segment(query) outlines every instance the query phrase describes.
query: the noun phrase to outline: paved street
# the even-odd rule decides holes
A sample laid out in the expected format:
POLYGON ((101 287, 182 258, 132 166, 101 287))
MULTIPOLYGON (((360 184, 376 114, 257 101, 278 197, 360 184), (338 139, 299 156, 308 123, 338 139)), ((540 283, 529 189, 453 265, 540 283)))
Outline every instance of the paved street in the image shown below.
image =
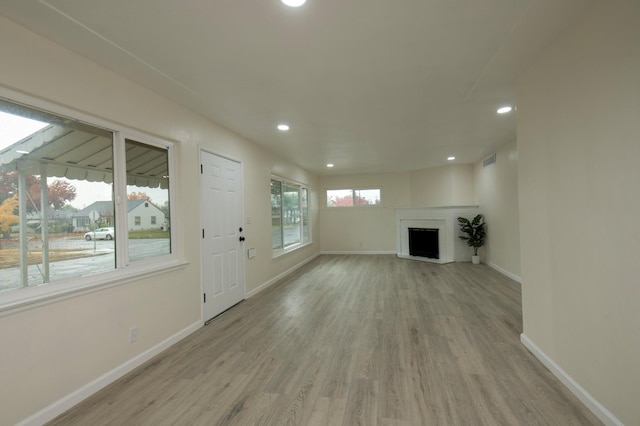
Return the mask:
MULTIPOLYGON (((62 238, 50 240, 50 248, 76 249, 85 253, 90 253, 91 256, 54 262, 50 262, 50 283, 66 278, 92 275, 96 273, 108 271, 115 268, 115 256, 114 241, 105 241, 99 240, 94 242, 76 238, 62 238)), ((129 240, 129 252, 131 261, 142 259, 156 255, 165 254, 169 252, 170 239, 165 238, 161 239, 135 239, 129 240)), ((20 287, 20 272, 19 268, 0 269, 0 291, 7 290, 20 287)), ((41 265, 31 265, 28 267, 29 285, 37 285, 42 283, 41 265)), ((39 245, 30 244, 30 248, 39 248, 39 245)))

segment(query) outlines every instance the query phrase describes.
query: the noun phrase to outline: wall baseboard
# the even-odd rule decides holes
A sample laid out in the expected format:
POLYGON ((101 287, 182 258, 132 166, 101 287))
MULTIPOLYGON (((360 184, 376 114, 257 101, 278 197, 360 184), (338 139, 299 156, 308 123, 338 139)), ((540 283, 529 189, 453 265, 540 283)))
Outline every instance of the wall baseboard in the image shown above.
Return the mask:
POLYGON ((247 299, 252 297, 284 278, 306 264, 317 258, 321 254, 317 253, 290 268, 271 279, 265 282, 257 287, 246 294, 247 299))
POLYGON ((501 267, 493 263, 487 263, 487 267, 488 266, 497 271, 517 282, 521 284, 522 284, 522 280, 520 276, 516 275, 501 267))
POLYGON ((613 426, 624 426, 622 422, 618 419, 591 395, 583 388, 532 341, 523 333, 521 335, 521 341, 526 348, 555 376, 591 411, 606 425, 613 426))
POLYGON ((394 255, 397 253, 394 251, 323 251, 319 254, 326 255, 394 255))
POLYGON ((179 341, 201 328, 204 325, 200 319, 199 321, 189 326, 140 354, 78 389, 18 423, 21 426, 31 426, 42 425, 68 410, 82 401, 133 370, 179 341))

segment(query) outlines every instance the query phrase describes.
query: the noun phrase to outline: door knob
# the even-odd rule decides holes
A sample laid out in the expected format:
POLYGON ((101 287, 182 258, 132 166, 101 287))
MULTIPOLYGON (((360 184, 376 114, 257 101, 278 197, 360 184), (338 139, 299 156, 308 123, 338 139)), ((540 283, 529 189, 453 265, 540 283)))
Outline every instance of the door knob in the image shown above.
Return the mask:
POLYGON ((239 239, 240 243, 241 242, 245 241, 245 237, 244 236, 240 236, 239 239))

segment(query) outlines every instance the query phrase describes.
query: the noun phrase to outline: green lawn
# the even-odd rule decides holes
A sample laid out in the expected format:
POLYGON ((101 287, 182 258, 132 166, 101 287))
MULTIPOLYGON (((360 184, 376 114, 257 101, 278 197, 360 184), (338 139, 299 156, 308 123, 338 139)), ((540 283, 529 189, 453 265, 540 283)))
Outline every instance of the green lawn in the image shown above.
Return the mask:
POLYGON ((170 234, 169 231, 162 231, 158 229, 153 230, 129 231, 128 235, 129 239, 146 239, 165 238, 169 238, 170 234))

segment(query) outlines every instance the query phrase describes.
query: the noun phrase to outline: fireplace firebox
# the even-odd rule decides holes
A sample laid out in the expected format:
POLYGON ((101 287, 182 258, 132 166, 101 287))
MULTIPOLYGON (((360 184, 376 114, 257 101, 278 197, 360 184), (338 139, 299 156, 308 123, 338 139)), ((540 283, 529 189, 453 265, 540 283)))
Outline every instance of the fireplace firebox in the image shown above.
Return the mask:
POLYGON ((409 255, 414 256, 423 257, 435 259, 439 259, 439 229, 435 228, 408 228, 409 244, 409 255))

